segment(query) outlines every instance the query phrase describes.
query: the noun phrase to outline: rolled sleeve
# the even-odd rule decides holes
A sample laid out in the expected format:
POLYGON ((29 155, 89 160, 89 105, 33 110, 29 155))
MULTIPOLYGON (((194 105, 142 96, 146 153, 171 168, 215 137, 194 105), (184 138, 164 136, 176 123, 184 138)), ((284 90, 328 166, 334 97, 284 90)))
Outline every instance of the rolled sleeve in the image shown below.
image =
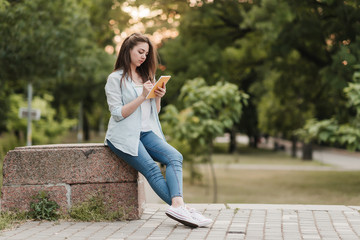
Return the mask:
POLYGON ((122 114, 122 108, 124 104, 122 99, 122 95, 120 87, 120 79, 117 77, 108 76, 107 82, 105 86, 105 91, 110 112, 115 121, 120 121, 124 119, 124 118, 122 114))

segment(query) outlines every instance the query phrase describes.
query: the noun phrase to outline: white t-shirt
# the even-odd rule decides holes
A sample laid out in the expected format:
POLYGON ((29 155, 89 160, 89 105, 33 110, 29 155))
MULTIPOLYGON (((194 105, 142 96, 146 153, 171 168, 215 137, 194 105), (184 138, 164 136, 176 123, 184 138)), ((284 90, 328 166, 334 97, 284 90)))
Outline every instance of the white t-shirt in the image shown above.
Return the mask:
MULTIPOLYGON (((150 99, 147 99, 142 103, 140 107, 141 109, 141 131, 144 132, 151 131, 150 119, 151 111, 151 106, 150 99)), ((143 85, 135 85, 135 89, 139 97, 142 94, 143 90, 143 85)))

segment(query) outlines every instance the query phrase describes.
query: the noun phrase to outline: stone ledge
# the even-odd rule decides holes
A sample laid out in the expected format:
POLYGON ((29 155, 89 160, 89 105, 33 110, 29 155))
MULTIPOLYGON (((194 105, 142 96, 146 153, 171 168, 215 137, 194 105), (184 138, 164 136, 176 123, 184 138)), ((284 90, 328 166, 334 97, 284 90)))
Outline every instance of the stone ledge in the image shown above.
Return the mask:
POLYGON ((138 172, 116 156, 110 149, 102 144, 65 144, 61 145, 46 145, 26 147, 20 147, 8 152, 4 159, 3 174, 3 183, 1 199, 1 210, 29 210, 30 204, 32 197, 42 190, 49 192, 50 199, 54 200, 61 206, 61 211, 65 212, 75 204, 84 201, 90 196, 96 193, 101 193, 104 197, 107 204, 112 210, 123 209, 128 213, 129 219, 138 219, 143 211, 143 206, 145 201, 143 181, 139 176, 138 172))
POLYGON ((70 145, 47 145, 28 147, 20 147, 8 152, 4 160, 3 175, 4 177, 3 182, 4 186, 16 184, 53 184, 60 183, 73 184, 84 183, 137 182, 137 171, 122 161, 104 145, 96 144, 72 144, 70 145))

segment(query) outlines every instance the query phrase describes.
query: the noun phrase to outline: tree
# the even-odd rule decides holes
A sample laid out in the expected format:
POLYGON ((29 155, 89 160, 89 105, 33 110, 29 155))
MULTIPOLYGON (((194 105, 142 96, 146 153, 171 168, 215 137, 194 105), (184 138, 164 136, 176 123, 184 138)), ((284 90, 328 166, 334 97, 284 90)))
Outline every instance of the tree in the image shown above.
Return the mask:
POLYGON ((219 82, 212 86, 208 86, 203 78, 197 78, 187 82, 182 88, 179 98, 183 105, 183 109, 179 110, 173 105, 168 105, 162 117, 167 134, 173 139, 184 142, 190 150, 192 157, 186 159, 190 162, 192 179, 196 175, 194 171, 194 163, 200 156, 204 158, 205 162, 210 164, 212 171, 214 191, 214 202, 217 202, 217 186, 214 168, 212 160, 213 144, 215 137, 223 135, 227 129, 231 129, 234 124, 239 121, 242 111, 243 104, 246 104, 248 96, 246 94, 239 91, 236 85, 224 82, 219 82))
POLYGON ((81 9, 85 10, 88 16, 89 26, 91 30, 92 38, 98 47, 104 48, 109 45, 111 46, 115 46, 114 37, 129 26, 129 21, 131 18, 128 13, 122 11, 121 6, 123 3, 128 1, 123 0, 119 0, 115 1, 111 0, 99 0, 95 1, 91 0, 79 0, 79 4, 81 9))
MULTIPOLYGON (((112 1, 104 0, 95 2, 86 0, 78 1, 63 0, 54 2, 36 0, 34 1, 10 1, 6 9, 0 8, 0 30, 1 34, 0 45, 0 69, 1 87, 6 86, 5 96, 0 96, 0 102, 5 101, 5 107, 10 104, 5 100, 15 93, 24 93, 24 87, 28 81, 34 85, 35 95, 40 96, 47 94, 55 95, 55 99, 51 103, 58 113, 53 117, 60 122, 68 117, 73 118, 78 116, 79 103, 84 102, 86 120, 94 118, 92 112, 105 104, 105 98, 103 87, 107 74, 111 71, 114 58, 104 51, 105 45, 111 43, 114 34, 109 22, 109 17, 105 18, 108 13, 112 16, 119 12, 119 8, 111 9, 112 1)), ((123 21, 127 21, 128 14, 117 14, 122 17, 115 18, 118 28, 122 27, 123 21)), ((0 115, 0 131, 1 123, 7 122, 6 115, 0 115)), ((94 122, 101 122, 99 115, 94 122)))
POLYGON ((306 142, 316 141, 320 143, 324 143, 335 144, 342 147, 345 147, 350 150, 360 150, 360 70, 360 65, 355 67, 359 70, 354 73, 353 82, 348 84, 348 87, 344 88, 344 92, 348 100, 348 107, 354 110, 355 114, 346 122, 339 122, 337 116, 333 116, 331 119, 321 120, 313 119, 309 120, 303 128, 297 130, 296 133, 306 142))
POLYGON ((260 129, 272 135, 288 138, 292 137, 293 131, 305 124, 306 120, 313 118, 325 119, 337 112, 343 112, 345 101, 342 95, 342 89, 351 79, 351 72, 342 75, 334 74, 334 71, 338 73, 343 72, 344 64, 334 64, 333 56, 342 51, 342 46, 354 41, 359 27, 359 8, 356 1, 303 1, 263 0, 253 7, 246 19, 245 24, 252 26, 262 34, 261 41, 263 45, 270 45, 268 56, 260 73, 263 77, 263 82, 258 82, 251 92, 256 96, 262 96, 258 104, 260 129))
MULTIPOLYGON (((163 45, 160 49, 160 54, 162 62, 166 67, 166 72, 175 75, 177 79, 177 85, 170 91, 178 92, 186 80, 201 76, 210 84, 214 84, 219 80, 229 80, 224 69, 222 50, 233 39, 229 33, 237 31, 227 26, 223 19, 228 19, 226 11, 231 11, 235 1, 214 1, 214 3, 207 3, 200 6, 202 7, 192 7, 180 17, 180 24, 178 28, 179 36, 174 39, 164 41, 163 45)), ((233 19, 235 26, 236 24, 236 19, 233 19)))
MULTIPOLYGON (((160 49, 160 55, 164 65, 166 66, 165 73, 176 77, 176 82, 169 91, 165 101, 171 103, 176 103, 176 92, 178 92, 186 80, 198 77, 204 78, 208 84, 214 84, 219 81, 227 81, 236 84, 239 88, 247 92, 252 83, 256 81, 257 77, 254 70, 261 62, 264 55, 264 50, 258 44, 257 35, 247 38, 253 31, 253 27, 243 26, 244 16, 251 8, 251 4, 246 2, 242 3, 232 0, 216 0, 212 2, 208 1, 198 1, 196 6, 191 7, 181 15, 180 24, 178 28, 179 36, 174 39, 164 41, 163 45, 160 49)), ((256 109, 253 102, 254 98, 250 98, 248 105, 244 107, 243 111, 247 118, 236 124, 233 128, 228 130, 231 134, 230 152, 234 152, 236 147, 235 135, 238 130, 245 132, 251 137, 258 135, 257 118, 256 109)))
MULTIPOLYGON (((4 10, 0 10, 0 29, 1 33, 0 46, 0 75, 2 80, 8 88, 7 94, 18 93, 24 92, 27 83, 34 84, 36 91, 40 95, 48 90, 48 86, 52 84, 58 75, 62 75, 68 65, 73 63, 73 54, 76 54, 76 49, 80 47, 80 41, 89 37, 80 30, 86 28, 86 21, 81 11, 73 1, 62 1, 52 2, 38 0, 34 1, 9 1, 9 6, 4 10)), ((3 118, 8 115, 4 115, 0 118, 3 118)))

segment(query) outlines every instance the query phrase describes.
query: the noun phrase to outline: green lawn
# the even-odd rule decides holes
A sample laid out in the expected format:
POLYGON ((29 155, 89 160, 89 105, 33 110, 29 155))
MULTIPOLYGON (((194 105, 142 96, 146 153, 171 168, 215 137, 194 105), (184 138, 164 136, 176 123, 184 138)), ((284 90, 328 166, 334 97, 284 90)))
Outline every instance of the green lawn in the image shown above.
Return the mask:
MULTIPOLYGON (((325 204, 360 205, 360 171, 302 171, 268 170, 253 170, 222 168, 215 168, 217 178, 218 188, 218 192, 217 203, 252 203, 275 204, 325 204)), ((324 166, 324 164, 314 161, 303 161, 299 159, 294 159, 282 152, 274 152, 269 150, 253 149, 242 147, 235 155, 220 153, 212 155, 214 162, 218 164, 260 164, 306 166, 324 166)), ((213 185, 209 166, 204 164, 195 167, 202 175, 202 179, 191 186, 186 162, 185 162, 184 169, 184 194, 186 202, 199 203, 213 203, 213 185)))
MULTIPOLYGON (((325 204, 360 205, 360 172, 310 171, 291 171, 247 170, 216 169, 216 173, 218 185, 218 203, 252 203, 275 204, 325 204)), ((203 178, 203 182, 195 185, 190 185, 187 177, 184 181, 184 194, 186 202, 199 203, 213 203, 213 184, 207 168, 202 168, 203 178)))

